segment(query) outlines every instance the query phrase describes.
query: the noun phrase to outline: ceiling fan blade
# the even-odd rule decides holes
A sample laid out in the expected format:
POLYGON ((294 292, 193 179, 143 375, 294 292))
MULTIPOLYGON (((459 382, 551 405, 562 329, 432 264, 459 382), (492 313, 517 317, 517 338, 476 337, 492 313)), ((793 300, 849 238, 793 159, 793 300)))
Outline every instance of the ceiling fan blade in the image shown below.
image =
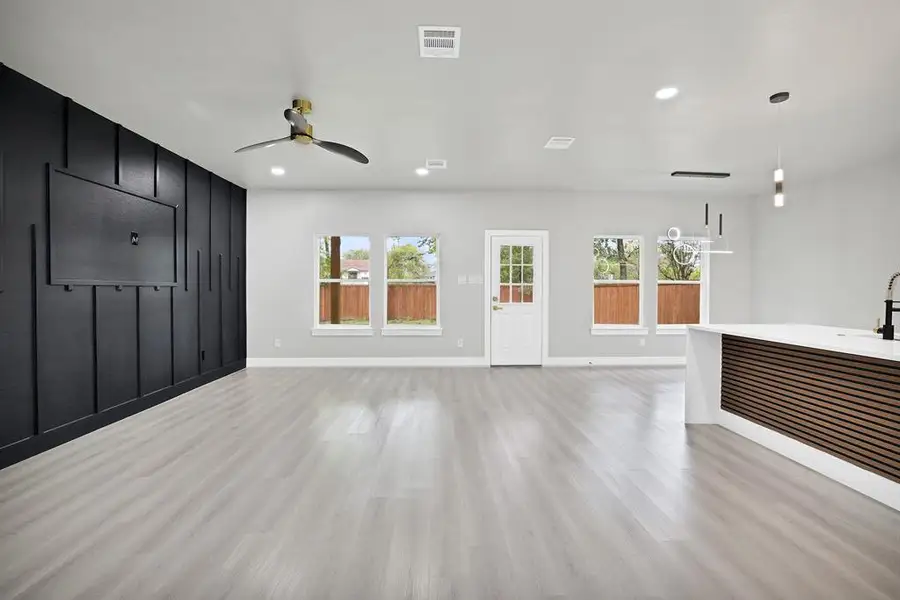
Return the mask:
POLYGON ((280 143, 291 141, 292 137, 288 136, 287 137, 270 140, 246 146, 235 151, 235 153, 241 153, 261 148, 265 148, 273 146, 280 143))
POLYGON ((369 159, 360 152, 348 146, 338 143, 310 138, 312 139, 312 143, 328 151, 348 158, 362 164, 369 164, 369 159))
POLYGON ((299 132, 306 131, 307 126, 307 122, 304 116, 294 110, 289 108, 284 110, 284 118, 291 124, 292 130, 299 132))

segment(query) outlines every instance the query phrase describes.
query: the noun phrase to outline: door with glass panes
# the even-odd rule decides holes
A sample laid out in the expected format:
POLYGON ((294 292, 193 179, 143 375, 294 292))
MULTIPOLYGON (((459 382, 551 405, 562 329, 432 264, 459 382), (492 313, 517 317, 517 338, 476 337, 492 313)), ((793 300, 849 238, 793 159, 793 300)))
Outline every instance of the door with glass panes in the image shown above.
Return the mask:
POLYGON ((492 257, 491 288, 491 365, 541 365, 542 361, 542 245, 540 236, 493 236, 491 246, 492 257))

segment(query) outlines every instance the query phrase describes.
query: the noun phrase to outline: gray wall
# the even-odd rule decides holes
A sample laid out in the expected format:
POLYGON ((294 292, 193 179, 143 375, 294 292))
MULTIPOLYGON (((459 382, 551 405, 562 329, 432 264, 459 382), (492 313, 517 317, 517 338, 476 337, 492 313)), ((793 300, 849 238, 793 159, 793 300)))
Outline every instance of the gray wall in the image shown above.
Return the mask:
MULTIPOLYGON (((652 330, 648 337, 592 337, 592 239, 595 234, 643 234, 647 248, 673 224, 687 232, 702 232, 704 198, 667 194, 462 193, 250 191, 248 202, 248 354, 255 358, 356 357, 470 357, 483 355, 483 286, 457 284, 458 275, 483 274, 484 231, 488 229, 547 229, 550 236, 550 357, 679 356, 684 354, 684 336, 656 336, 652 330), (312 338, 314 290, 313 251, 315 234, 369 235, 373 246, 371 322, 377 333, 371 338, 312 338), (443 337, 380 337, 383 315, 383 262, 376 257, 386 235, 430 235, 440 235, 441 314, 443 337), (274 347, 274 338, 280 338, 282 347, 274 347), (464 339, 464 348, 457 348, 457 339, 464 339)), ((736 254, 711 256, 711 322, 746 322, 750 320, 749 198, 711 198, 712 214, 725 213, 726 233, 736 254)), ((656 302, 655 285, 646 286, 644 308, 647 324, 655 322, 656 302)), ((644 252, 643 270, 651 283, 655 276, 655 252, 644 252)))
POLYGON ((810 323, 864 329, 874 328, 877 317, 882 317, 884 294, 889 276, 900 267, 900 153, 864 167, 853 168, 813 182, 791 185, 789 170, 786 192, 786 207, 775 209, 769 196, 754 200, 752 269, 753 273, 752 314, 754 321, 765 323, 810 323))

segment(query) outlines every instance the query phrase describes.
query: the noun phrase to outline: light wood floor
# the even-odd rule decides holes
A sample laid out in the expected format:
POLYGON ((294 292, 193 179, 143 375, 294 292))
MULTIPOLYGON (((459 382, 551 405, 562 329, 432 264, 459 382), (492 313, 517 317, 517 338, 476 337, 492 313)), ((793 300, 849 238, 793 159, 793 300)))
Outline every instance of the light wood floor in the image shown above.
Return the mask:
POLYGON ((354 599, 453 598, 563 599, 672 598, 900 599, 900 514, 715 426, 686 428, 682 423, 682 370, 495 369, 285 369, 242 372, 0 472, 0 595, 1 599, 214 598, 354 599))

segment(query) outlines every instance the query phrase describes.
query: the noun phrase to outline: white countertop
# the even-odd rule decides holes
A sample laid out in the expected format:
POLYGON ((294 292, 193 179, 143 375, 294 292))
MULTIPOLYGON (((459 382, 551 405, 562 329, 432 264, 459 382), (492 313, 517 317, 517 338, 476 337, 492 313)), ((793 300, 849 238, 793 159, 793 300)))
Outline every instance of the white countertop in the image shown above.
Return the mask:
POLYGON ((812 325, 792 324, 723 324, 719 325, 690 325, 689 330, 702 331, 736 336, 807 347, 900 362, 900 341, 887 341, 870 331, 812 325))

